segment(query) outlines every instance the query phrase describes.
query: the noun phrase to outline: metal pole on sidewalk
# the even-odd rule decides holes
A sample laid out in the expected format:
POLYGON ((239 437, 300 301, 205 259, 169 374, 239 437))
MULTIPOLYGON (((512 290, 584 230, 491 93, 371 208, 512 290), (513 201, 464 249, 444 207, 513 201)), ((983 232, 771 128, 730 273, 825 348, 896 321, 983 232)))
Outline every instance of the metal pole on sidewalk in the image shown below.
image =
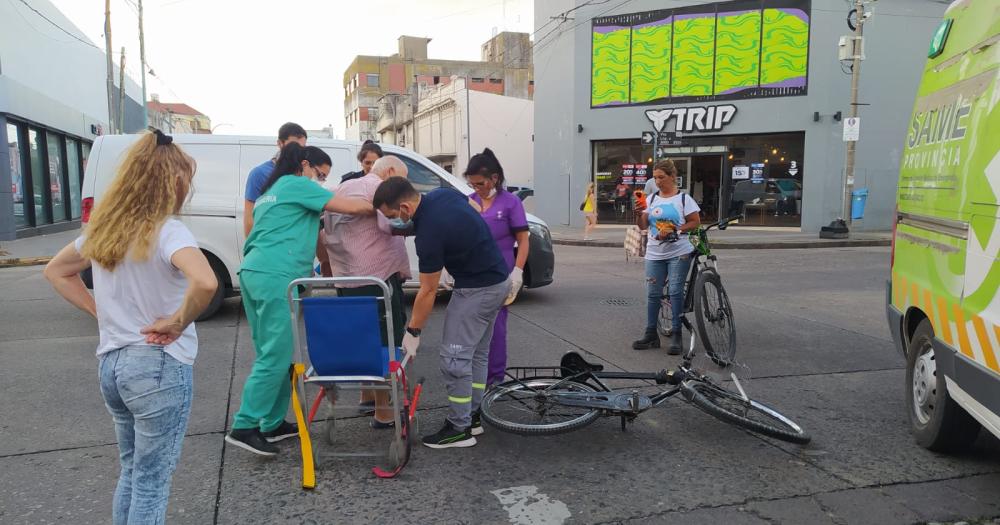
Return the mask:
MULTIPOLYGON (((851 101, 849 111, 849 118, 856 118, 858 114, 858 96, 861 71, 861 54, 863 47, 862 41, 865 16, 863 0, 855 0, 855 7, 857 15, 857 21, 854 32, 852 73, 851 90, 851 101)), ((843 218, 847 226, 851 225, 851 204, 854 183, 856 148, 856 141, 851 140, 847 144, 845 166, 843 218)))
POLYGON ((121 50, 119 86, 118 111, 118 129, 119 133, 124 132, 125 126, 125 112, 124 108, 125 90, 125 47, 123 46, 121 50))
POLYGON ((142 95, 143 129, 148 129, 149 125, 148 115, 147 100, 146 67, 145 55, 144 38, 143 5, 143 0, 138 0, 138 13, 139 33, 140 51, 141 73, 142 95))
POLYGON ((111 135, 115 133, 114 89, 113 64, 113 60, 111 56, 111 37, 110 0, 105 0, 105 47, 107 71, 107 79, 106 83, 108 108, 108 130, 111 135))

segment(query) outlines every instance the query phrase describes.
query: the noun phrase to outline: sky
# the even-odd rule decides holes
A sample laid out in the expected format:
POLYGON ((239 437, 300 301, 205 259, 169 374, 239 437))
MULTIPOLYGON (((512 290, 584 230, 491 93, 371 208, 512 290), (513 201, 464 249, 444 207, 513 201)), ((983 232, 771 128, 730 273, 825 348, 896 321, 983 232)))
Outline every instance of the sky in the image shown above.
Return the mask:
MULTIPOLYGON (((282 123, 294 120, 308 129, 320 129, 331 124, 339 137, 343 138, 343 73, 357 55, 390 55, 396 53, 398 35, 430 37, 429 58, 465 60, 480 60, 480 46, 496 31, 533 32, 533 0, 370 0, 349 2, 341 0, 288 0, 281 2, 254 0, 143 0, 147 67, 154 70, 155 76, 147 75, 147 92, 159 94, 161 102, 184 102, 210 117, 216 134, 274 135, 282 123)), ((132 0, 111 0, 112 46, 116 63, 122 46, 126 48, 126 71, 139 83, 138 17, 132 0)), ((104 48, 104 2, 89 0, 51 0, 54 5, 100 48, 104 48)))

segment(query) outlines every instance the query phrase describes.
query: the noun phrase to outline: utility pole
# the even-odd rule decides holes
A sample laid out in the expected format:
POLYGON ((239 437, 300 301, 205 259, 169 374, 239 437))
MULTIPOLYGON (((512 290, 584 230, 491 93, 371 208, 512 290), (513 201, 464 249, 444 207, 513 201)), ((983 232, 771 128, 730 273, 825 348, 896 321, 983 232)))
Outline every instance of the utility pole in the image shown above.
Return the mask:
POLYGON ((125 98, 125 47, 123 46, 121 50, 119 86, 118 125, 118 130, 120 134, 124 131, 125 123, 124 98, 125 98))
POLYGON ((114 134, 115 130, 114 100, 113 99, 114 88, 113 65, 113 60, 111 56, 111 41, 110 0, 105 0, 105 43, 107 74, 107 81, 108 119, 109 133, 114 134))
POLYGON ((144 41, 143 5, 142 0, 138 0, 138 11, 139 33, 140 51, 141 73, 142 95, 143 129, 148 129, 149 125, 148 116, 147 100, 146 67, 144 41))
MULTIPOLYGON (((863 0, 854 0, 857 19, 854 31, 852 72, 851 91, 851 100, 849 112, 849 118, 856 118, 858 114, 858 96, 861 71, 861 56, 863 48, 863 27, 866 18, 863 0)), ((843 210, 843 219, 847 225, 851 226, 851 218, 852 196, 854 185, 856 141, 848 141, 846 150, 843 210)))

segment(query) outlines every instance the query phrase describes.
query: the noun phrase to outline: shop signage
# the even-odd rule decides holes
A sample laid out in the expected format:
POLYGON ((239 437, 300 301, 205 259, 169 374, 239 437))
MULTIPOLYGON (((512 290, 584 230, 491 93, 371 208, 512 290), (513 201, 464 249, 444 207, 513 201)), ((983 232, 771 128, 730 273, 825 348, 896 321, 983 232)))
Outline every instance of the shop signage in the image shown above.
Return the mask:
POLYGON ((750 168, 751 180, 754 182, 763 182, 764 179, 765 165, 764 163, 753 163, 750 168))
POLYGON ((790 166, 788 172, 789 175, 793 177, 797 175, 799 171, 797 165, 797 161, 792 161, 790 162, 790 166))
POLYGON ((635 165, 631 164, 622 164, 622 177, 630 177, 634 175, 635 171, 635 165))
POLYGON ((641 133, 641 145, 650 145, 654 144, 655 136, 653 132, 645 131, 641 133))
POLYGON ((731 122, 737 111, 736 105, 728 104, 726 105, 681 107, 658 110, 648 110, 644 112, 658 133, 664 131, 667 122, 673 119, 675 123, 675 132, 711 132, 720 131, 731 122))
POLYGON ((750 178, 750 166, 742 165, 732 167, 732 180, 745 180, 750 178))

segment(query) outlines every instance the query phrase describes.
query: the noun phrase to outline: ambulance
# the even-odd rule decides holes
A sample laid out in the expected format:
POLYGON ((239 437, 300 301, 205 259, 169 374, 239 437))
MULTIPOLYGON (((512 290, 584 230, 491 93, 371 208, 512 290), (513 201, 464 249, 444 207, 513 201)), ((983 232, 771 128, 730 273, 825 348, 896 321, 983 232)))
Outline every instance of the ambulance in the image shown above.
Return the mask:
POLYGON ((887 318, 894 343, 906 359, 905 397, 910 425, 918 445, 937 451, 955 451, 971 444, 983 428, 1000 438, 1000 267, 997 256, 1000 245, 1000 104, 1000 2, 989 0, 957 0, 951 4, 930 42, 928 56, 908 130, 901 163, 891 257, 891 279, 887 288, 887 318))

